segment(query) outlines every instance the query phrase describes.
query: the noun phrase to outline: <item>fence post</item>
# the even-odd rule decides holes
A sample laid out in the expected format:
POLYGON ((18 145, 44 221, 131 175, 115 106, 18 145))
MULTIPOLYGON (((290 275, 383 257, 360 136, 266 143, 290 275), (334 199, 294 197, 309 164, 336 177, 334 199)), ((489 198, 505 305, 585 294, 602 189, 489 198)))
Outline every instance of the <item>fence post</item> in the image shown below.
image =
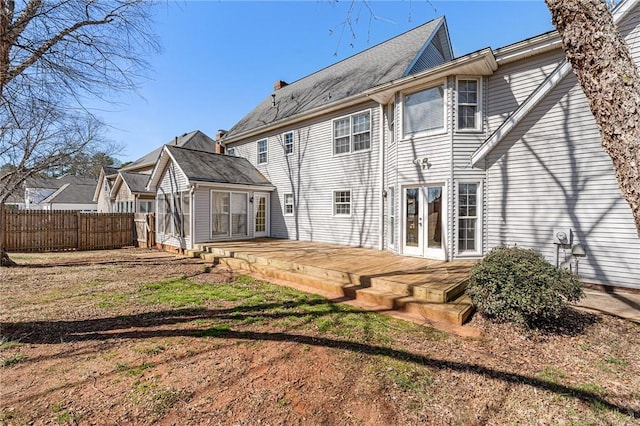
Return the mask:
POLYGON ((80 211, 77 211, 76 214, 76 247, 77 249, 81 249, 81 215, 80 211))

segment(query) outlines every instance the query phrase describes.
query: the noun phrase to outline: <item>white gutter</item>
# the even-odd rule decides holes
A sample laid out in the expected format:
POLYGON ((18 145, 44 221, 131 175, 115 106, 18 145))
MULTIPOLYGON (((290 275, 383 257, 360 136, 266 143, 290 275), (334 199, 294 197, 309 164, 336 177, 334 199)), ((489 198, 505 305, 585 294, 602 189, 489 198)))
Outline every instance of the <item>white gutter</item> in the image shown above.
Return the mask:
POLYGON ((385 235, 384 234, 384 196, 383 196, 385 188, 384 173, 385 170, 384 165, 384 161, 385 133, 385 127, 384 123, 385 115, 384 113, 385 105, 379 104, 380 117, 379 121, 379 183, 380 187, 378 197, 379 203, 379 250, 384 250, 385 235))

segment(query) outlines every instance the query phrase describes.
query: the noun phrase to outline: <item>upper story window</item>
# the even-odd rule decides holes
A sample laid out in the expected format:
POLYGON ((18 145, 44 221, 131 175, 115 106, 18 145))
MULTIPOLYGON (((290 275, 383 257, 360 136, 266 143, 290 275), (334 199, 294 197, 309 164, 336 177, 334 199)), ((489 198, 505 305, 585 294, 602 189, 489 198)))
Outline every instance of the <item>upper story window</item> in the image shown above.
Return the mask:
POLYGON ((479 91, 480 85, 478 79, 457 79, 457 130, 480 130, 481 126, 481 121, 479 103, 479 91))
POLYGON ((404 95, 403 116, 403 133, 405 137, 418 133, 444 130, 444 120, 445 115, 444 106, 444 84, 443 85, 404 95))
POLYGON ((288 132, 286 133, 285 133, 283 138, 285 155, 288 155, 293 154, 294 150, 294 133, 292 132, 288 132))
POLYGON ((257 142, 257 159, 258 164, 266 164, 267 162, 268 155, 267 154, 267 139, 265 139, 257 142))
POLYGON ((371 135, 371 116, 369 111, 361 113, 338 119, 333 121, 334 147, 334 154, 340 154, 370 149, 371 135))
POLYGON ((235 148, 227 148, 226 153, 229 156, 236 156, 236 152, 235 148))

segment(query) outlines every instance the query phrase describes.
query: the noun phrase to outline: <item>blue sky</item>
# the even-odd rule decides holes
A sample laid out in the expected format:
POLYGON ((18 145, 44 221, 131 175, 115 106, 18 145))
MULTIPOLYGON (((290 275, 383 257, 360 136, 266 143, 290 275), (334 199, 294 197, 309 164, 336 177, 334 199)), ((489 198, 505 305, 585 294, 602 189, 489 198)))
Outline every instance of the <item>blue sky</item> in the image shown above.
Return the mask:
POLYGON ((327 0, 291 1, 173 1, 161 2, 156 11, 156 29, 163 51, 150 58, 152 69, 136 94, 121 98, 117 105, 106 105, 98 114, 110 126, 106 136, 124 147, 118 158, 123 162, 133 160, 184 133, 198 128, 213 138, 218 129, 229 129, 264 98, 270 95, 276 80, 294 81, 442 15, 446 17, 455 55, 462 55, 488 46, 496 48, 551 30, 550 15, 543 1, 427 1, 423 0, 369 1, 367 6, 357 0, 351 15, 354 25, 355 39, 344 23, 352 4, 350 0, 335 2, 327 0))

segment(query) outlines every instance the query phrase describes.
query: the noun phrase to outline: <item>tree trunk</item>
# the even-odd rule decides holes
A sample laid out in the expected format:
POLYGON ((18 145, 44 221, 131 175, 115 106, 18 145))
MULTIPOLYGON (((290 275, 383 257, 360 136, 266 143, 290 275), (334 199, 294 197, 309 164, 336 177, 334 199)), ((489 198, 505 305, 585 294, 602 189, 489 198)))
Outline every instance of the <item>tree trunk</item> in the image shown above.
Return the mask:
POLYGON ((0 267, 7 267, 18 266, 15 262, 11 260, 4 248, 0 246, 0 267))
POLYGON ((615 27, 612 15, 605 0, 545 0, 551 12, 553 22, 561 37, 564 51, 588 100, 592 112, 600 131, 602 146, 612 160, 620 190, 631 208, 638 234, 640 237, 640 75, 623 38, 615 27))

